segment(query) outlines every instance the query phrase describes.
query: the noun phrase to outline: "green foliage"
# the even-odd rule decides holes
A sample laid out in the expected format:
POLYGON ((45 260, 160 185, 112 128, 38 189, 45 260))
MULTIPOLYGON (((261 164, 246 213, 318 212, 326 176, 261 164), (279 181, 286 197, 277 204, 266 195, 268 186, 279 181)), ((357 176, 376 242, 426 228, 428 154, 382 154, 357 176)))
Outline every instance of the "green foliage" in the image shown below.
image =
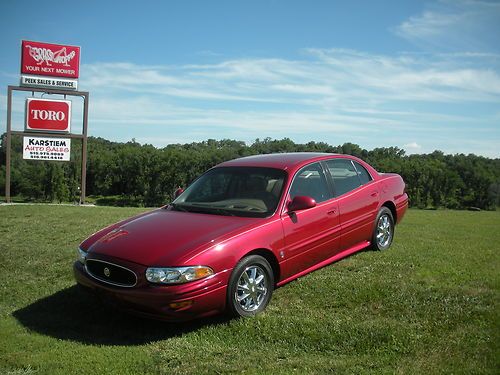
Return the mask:
MULTIPOLYGON (((469 154, 446 155, 439 151, 428 154, 407 156, 403 150, 396 147, 376 148, 370 151, 352 143, 334 146, 321 142, 309 142, 305 144, 297 144, 287 138, 276 140, 270 138, 258 139, 250 145, 234 140, 209 140, 202 142, 186 144, 173 144, 161 149, 148 145, 141 145, 134 140, 126 143, 113 142, 100 138, 90 137, 88 143, 87 184, 87 195, 99 196, 98 204, 109 204, 143 206, 159 206, 169 201, 177 187, 187 185, 201 173, 221 162, 243 156, 283 152, 323 152, 349 154, 362 158, 381 172, 393 172, 401 174, 406 181, 411 206, 423 208, 443 208, 458 209, 472 207, 491 210, 500 205, 500 159, 491 159, 469 154)), ((22 141, 20 137, 12 137, 12 194, 29 200, 46 201, 78 201, 78 188, 80 178, 81 142, 73 141, 71 163, 28 161, 22 159, 22 141)), ((4 134, 0 147, 0 169, 5 167, 4 134)), ((3 195, 5 171, 1 169, 0 186, 3 195)))
POLYGON ((397 228, 394 245, 386 252, 364 251, 307 275, 276 290, 266 312, 254 318, 229 320, 221 318, 202 319, 196 322, 171 324, 131 317, 104 304, 76 288, 72 273, 78 243, 88 235, 107 225, 143 211, 132 208, 31 205, 0 206, 0 370, 1 374, 279 374, 498 374, 500 362, 500 273, 500 255, 497 245, 500 241, 500 212, 473 212, 410 210, 397 228))

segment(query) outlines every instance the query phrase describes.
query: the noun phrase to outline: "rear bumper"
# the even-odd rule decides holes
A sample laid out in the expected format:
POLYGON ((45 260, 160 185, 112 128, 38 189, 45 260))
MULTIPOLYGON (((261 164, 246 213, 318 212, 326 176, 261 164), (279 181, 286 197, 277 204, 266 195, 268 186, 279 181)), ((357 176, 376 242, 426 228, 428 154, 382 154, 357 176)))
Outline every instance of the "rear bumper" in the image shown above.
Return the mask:
POLYGON ((160 286, 147 283, 139 283, 134 287, 128 288, 113 286, 97 280, 88 274, 84 266, 78 260, 73 267, 74 275, 77 283, 100 297, 104 301, 133 314, 155 319, 170 321, 184 321, 216 314, 225 311, 227 282, 230 274, 230 270, 223 271, 203 280, 180 285, 160 286), (170 304, 186 302, 183 307, 173 308, 170 304))
POLYGON ((403 218, 408 208, 409 200, 408 196, 405 192, 396 202, 396 207, 397 223, 399 223, 403 218))

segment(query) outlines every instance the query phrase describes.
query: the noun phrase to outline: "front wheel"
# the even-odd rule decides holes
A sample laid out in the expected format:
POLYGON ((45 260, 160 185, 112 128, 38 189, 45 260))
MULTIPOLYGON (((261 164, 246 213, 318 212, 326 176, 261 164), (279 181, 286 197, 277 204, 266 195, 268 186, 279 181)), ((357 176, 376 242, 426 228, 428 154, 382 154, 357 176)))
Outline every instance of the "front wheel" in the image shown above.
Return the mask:
POLYGON ((372 237, 372 249, 381 251, 388 249, 391 245, 393 240, 394 232, 394 221, 392 213, 387 207, 382 207, 379 212, 376 219, 374 231, 372 237))
POLYGON ((260 255, 251 255, 242 259, 233 270, 229 282, 227 294, 227 300, 228 312, 233 316, 248 317, 253 316, 265 309, 271 298, 274 287, 274 277, 272 269, 268 261, 260 255))

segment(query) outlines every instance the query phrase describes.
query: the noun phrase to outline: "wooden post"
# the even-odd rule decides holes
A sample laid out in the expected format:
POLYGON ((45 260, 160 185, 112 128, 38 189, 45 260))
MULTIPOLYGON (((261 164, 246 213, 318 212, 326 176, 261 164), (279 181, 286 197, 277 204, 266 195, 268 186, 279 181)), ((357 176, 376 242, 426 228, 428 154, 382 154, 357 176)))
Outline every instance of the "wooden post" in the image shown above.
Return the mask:
POLYGON ((11 123, 12 91, 12 87, 8 85, 7 118, 7 122, 6 145, 6 171, 5 190, 6 202, 11 203, 10 191, 11 183, 11 123))

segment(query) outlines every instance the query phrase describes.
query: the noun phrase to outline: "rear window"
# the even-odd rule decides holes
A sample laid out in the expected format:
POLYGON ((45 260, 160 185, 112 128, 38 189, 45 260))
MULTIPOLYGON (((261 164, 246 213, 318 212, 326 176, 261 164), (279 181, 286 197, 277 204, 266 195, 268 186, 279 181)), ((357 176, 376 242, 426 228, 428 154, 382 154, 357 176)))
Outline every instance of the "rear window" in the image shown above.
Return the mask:
POLYGON ((366 169, 359 163, 355 161, 352 161, 355 166, 357 173, 360 179, 361 184, 363 184, 363 185, 371 181, 372 179, 370 175, 366 169))
POLYGON ((360 178, 358 177, 358 173, 356 169, 351 161, 346 159, 334 159, 330 160, 327 160, 326 163, 328 169, 332 177, 334 183, 335 195, 339 196, 355 189, 361 185, 360 178))

